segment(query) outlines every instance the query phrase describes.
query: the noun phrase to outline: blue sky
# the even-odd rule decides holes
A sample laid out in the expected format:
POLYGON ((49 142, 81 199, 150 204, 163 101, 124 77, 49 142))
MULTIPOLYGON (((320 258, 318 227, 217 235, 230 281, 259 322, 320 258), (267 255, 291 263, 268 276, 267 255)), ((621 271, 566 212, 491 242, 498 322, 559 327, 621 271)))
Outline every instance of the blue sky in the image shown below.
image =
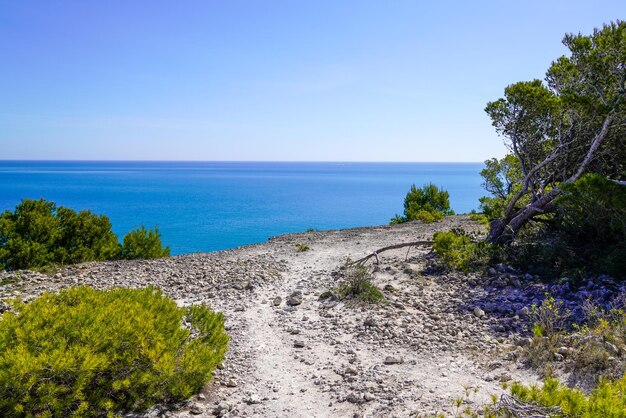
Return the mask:
POLYGON ((26 1, 0 0, 0 159, 258 160, 319 161, 480 161, 506 152, 483 110, 487 101, 500 97, 506 84, 542 77, 551 61, 566 52, 560 41, 565 32, 589 33, 604 22, 625 18, 626 6, 623 1, 406 1, 26 1))

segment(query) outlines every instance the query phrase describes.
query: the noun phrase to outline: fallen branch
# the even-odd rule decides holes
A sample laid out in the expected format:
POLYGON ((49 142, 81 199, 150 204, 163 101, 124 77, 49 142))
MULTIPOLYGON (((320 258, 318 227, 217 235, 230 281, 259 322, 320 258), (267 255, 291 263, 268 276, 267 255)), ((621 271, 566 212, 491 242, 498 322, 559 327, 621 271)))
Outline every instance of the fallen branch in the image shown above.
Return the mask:
POLYGON ((351 265, 364 265, 370 258, 374 257, 376 260, 376 264, 379 264, 378 254, 382 252, 397 249, 408 247, 427 246, 432 246, 433 241, 416 241, 412 242, 397 244, 381 248, 362 258, 349 264, 351 265))

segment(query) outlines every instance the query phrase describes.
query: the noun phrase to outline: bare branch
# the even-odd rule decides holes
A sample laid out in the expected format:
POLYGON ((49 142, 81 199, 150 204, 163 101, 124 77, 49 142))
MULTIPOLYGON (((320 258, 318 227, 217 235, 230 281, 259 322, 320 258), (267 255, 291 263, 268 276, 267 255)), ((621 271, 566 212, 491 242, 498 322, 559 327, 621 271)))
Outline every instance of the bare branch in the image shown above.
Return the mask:
POLYGON ((349 264, 352 265, 364 265, 370 258, 374 257, 378 260, 378 254, 386 251, 408 247, 419 246, 432 246, 434 241, 416 241, 412 242, 397 244, 381 248, 362 258, 349 264))

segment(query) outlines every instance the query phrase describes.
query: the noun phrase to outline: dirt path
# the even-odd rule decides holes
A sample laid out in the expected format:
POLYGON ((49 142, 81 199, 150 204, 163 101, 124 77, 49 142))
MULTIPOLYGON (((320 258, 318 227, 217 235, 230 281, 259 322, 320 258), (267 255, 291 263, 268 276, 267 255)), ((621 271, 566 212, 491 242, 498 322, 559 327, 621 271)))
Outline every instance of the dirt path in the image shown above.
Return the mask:
MULTIPOLYGON (((235 337, 241 346, 231 353, 235 357, 242 352, 248 362, 242 363, 241 370, 226 371, 218 380, 226 383, 247 369, 249 375, 234 388, 224 387, 214 390, 211 400, 228 407, 232 416, 297 417, 407 416, 416 414, 453 413, 452 400, 464 394, 466 388, 476 388, 480 392, 471 396, 470 402, 487 402, 491 393, 500 393, 499 379, 534 380, 531 376, 496 360, 504 354, 511 341, 495 334, 486 320, 477 318, 471 311, 461 307, 466 289, 455 277, 426 277, 421 274, 428 249, 411 249, 405 262, 407 249, 381 254, 381 264, 374 273, 375 283, 385 290, 386 303, 374 306, 351 306, 341 303, 319 301, 320 294, 338 285, 336 271, 348 256, 354 259, 382 247, 400 242, 431 238, 432 226, 421 230, 414 227, 372 228, 276 237, 266 247, 249 249, 255 253, 260 249, 286 262, 280 280, 271 281, 254 291, 245 311, 240 316, 245 325, 241 334, 235 337), (302 292, 302 302, 292 307, 286 301, 295 291, 302 292), (295 243, 307 244, 311 249, 305 252, 296 252, 295 243), (278 297, 282 299, 276 307, 274 299, 278 297)), ((454 225, 438 224, 437 228, 446 229, 454 225)), ((236 312, 230 316, 232 321, 239 320, 236 312)), ((221 414, 220 407, 209 412, 221 414)))

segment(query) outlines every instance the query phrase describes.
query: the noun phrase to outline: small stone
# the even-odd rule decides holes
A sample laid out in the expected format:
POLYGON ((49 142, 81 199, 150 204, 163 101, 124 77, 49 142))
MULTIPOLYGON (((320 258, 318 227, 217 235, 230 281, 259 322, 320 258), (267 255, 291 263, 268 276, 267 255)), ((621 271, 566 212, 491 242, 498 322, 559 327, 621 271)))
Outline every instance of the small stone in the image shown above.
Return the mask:
POLYGON ((553 352, 553 357, 555 361, 563 361, 565 357, 561 354, 555 352, 554 354, 553 352))
POLYGON ((481 319, 485 316, 485 312, 479 307, 475 307, 473 313, 477 318, 481 319))
POLYGON ((259 404, 261 403, 261 399, 258 395, 254 394, 253 394, 244 400, 245 403, 250 405, 259 404))
POLYGON ((365 393, 364 398, 365 401, 368 402, 372 401, 376 399, 375 396, 370 393, 365 393))
POLYGON ((510 374, 505 372, 506 373, 502 373, 499 377, 499 381, 502 382, 507 382, 512 380, 512 378, 510 374))
POLYGON ((571 350, 570 348, 566 347, 560 347, 559 349, 558 347, 557 353, 561 355, 566 356, 570 354, 571 350))
POLYGON ((612 354, 614 355, 618 355, 620 350, 619 349, 617 346, 609 342, 605 342, 605 346, 607 350, 608 351, 612 354))
POLYGON ((238 386, 237 381, 231 378, 226 382, 226 386, 229 387, 233 388, 238 386))
POLYGON ((385 366, 386 365, 389 365, 400 364, 404 362, 403 359, 391 356, 387 356, 384 361, 385 366))
POLYGON ((364 398, 355 392, 351 392, 346 396, 346 400, 351 403, 358 404, 362 403, 364 402, 364 398))
POLYGON ((280 306, 280 305, 282 302, 282 298, 279 296, 278 296, 273 299, 272 304, 274 306, 280 306))
POLYGON ((230 405, 225 402, 220 402, 213 410, 213 415, 220 417, 227 413, 230 409, 230 405))
POLYGON ((293 345, 296 348, 304 348, 305 346, 305 345, 304 341, 298 340, 294 340, 293 345))
POLYGON ((295 291, 289 295, 286 301, 286 303, 290 306, 296 306, 301 304, 303 299, 301 291, 295 291))
POLYGON ((345 369, 345 374, 350 375, 357 375, 358 373, 358 371, 354 368, 349 367, 345 369))
POLYGON ((204 413, 204 409, 202 405, 194 402, 191 406, 190 409, 190 414, 195 415, 200 415, 204 413))

